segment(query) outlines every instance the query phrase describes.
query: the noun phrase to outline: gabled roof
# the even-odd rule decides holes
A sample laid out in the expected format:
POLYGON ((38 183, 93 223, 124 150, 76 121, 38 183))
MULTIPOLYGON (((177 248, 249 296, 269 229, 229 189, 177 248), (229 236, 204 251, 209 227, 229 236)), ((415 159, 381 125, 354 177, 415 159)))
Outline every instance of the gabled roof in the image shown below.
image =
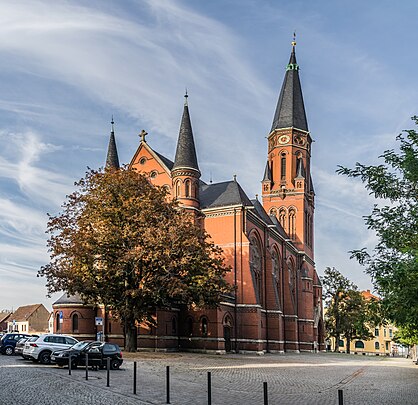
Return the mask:
POLYGON ((200 184, 200 193, 199 193, 201 209, 235 205, 252 206, 252 203, 236 180, 206 185, 201 183, 200 184))
POLYGON ((168 169, 171 171, 173 167, 174 163, 169 159, 157 152, 153 150, 153 152, 157 155, 167 168, 168 169))
POLYGON ((200 173, 197 158, 193 134, 187 102, 187 94, 186 96, 186 100, 179 132, 179 134, 176 152, 173 169, 186 168, 193 169, 200 173))
POLYGON ((289 62, 287 66, 284 80, 279 97, 275 113, 271 130, 272 131, 276 129, 292 127, 307 131, 308 131, 308 128, 299 74, 299 67, 296 61, 295 51, 295 47, 293 46, 289 62))
POLYGON ((34 304, 32 305, 28 305, 19 307, 12 315, 11 317, 12 319, 17 321, 18 322, 23 322, 27 320, 28 320, 33 313, 41 307, 43 307, 43 304, 34 304))
POLYGON ((11 312, 0 312, 0 323, 2 323, 6 321, 11 315, 11 312))

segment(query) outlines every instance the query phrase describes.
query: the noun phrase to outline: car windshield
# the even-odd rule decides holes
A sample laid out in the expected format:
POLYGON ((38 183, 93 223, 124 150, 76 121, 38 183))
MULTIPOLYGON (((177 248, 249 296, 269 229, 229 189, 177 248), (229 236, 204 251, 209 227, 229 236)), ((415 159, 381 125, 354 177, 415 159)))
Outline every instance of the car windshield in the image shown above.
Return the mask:
POLYGON ((77 343, 71 347, 71 349, 80 350, 82 350, 92 342, 79 342, 77 343))
POLYGON ((30 338, 26 341, 31 342, 36 341, 38 338, 39 337, 32 337, 30 338))

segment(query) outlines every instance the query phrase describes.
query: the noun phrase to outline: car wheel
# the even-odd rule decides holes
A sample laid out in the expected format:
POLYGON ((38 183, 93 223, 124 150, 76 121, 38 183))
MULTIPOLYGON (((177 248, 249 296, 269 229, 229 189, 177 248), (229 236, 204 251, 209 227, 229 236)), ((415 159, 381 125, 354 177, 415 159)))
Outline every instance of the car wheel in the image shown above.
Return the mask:
POLYGON ((50 364, 51 362, 51 361, 50 357, 51 353, 46 351, 45 352, 41 352, 41 354, 39 356, 39 360, 41 364, 50 364))
POLYGON ((110 364, 111 362, 110 366, 112 370, 116 370, 119 369, 120 365, 120 362, 117 360, 111 360, 110 364))
POLYGON ((13 355, 14 351, 14 348, 10 346, 9 346, 5 348, 4 353, 9 356, 12 355, 13 355))

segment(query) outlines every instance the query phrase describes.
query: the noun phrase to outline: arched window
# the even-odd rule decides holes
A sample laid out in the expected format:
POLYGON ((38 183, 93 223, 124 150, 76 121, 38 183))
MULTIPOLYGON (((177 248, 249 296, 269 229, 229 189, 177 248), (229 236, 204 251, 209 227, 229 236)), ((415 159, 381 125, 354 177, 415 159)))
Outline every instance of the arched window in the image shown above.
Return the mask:
POLYGON ((79 318, 77 314, 73 314, 72 317, 72 329, 73 333, 78 333, 79 326, 79 318))
POLYGON ((379 346, 380 348, 379 343, 379 342, 375 342, 375 350, 379 350, 379 346))
POLYGON ((187 179, 185 182, 185 197, 187 197, 187 198, 191 196, 191 184, 190 180, 187 179))
POLYGON ((286 179, 286 155, 287 154, 283 153, 281 155, 281 179, 282 181, 286 179))
POLYGON ((294 209, 290 209, 289 212, 289 219, 288 223, 289 225, 288 230, 288 234, 291 239, 295 239, 296 235, 296 213, 294 209))
POLYGON ((61 328, 60 319, 60 314, 58 311, 56 314, 55 320, 56 318, 56 332, 59 332, 61 328))
POLYGON ((172 329, 172 335, 176 335, 177 333, 177 321, 176 317, 172 317, 171 323, 172 329))
POLYGON ((175 197, 180 197, 181 193, 181 182, 182 181, 178 180, 177 181, 175 184, 175 197))
POLYGON ((277 216, 277 212, 276 208, 271 208, 270 212, 270 216, 274 216, 275 217, 277 216))
POLYGON ((355 348, 365 349, 364 348, 364 343, 361 341, 356 341, 355 344, 355 348))
POLYGON ((207 318, 203 317, 201 321, 201 328, 202 336, 206 337, 208 334, 208 322, 207 318))
POLYGON ((284 230, 286 229, 286 211, 283 207, 279 212, 279 221, 281 225, 284 230))
POLYGON ((280 303, 280 261, 277 253, 274 249, 272 255, 272 273, 274 282, 274 286, 276 295, 276 299, 277 303, 280 303))
POLYGON ((250 266, 253 278, 256 297, 258 303, 262 303, 262 279, 261 281, 262 273, 262 262, 261 249, 257 240, 254 236, 250 241, 250 266))

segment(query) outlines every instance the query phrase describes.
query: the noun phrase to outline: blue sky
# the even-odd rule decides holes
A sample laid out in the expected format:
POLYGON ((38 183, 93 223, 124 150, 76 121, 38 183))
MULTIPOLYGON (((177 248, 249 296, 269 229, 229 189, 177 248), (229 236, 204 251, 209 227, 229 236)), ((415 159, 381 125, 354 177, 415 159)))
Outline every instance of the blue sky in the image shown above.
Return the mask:
POLYGON ((212 174, 214 182, 232 179, 234 173, 251 199, 259 192, 267 153, 266 141, 291 48, 292 32, 297 32, 297 54, 309 127, 314 140, 312 161, 316 200, 315 228, 317 272, 321 274, 326 266, 335 266, 363 289, 371 287, 371 282, 356 262, 349 260, 348 250, 375 244, 375 236, 365 228, 362 216, 368 214, 374 202, 360 183, 335 175, 338 164, 351 166, 357 161, 374 164, 382 151, 396 146, 395 138, 403 129, 412 128, 411 116, 418 113, 417 54, 415 50, 417 31, 415 18, 418 6, 415 1, 355 1, 216 0, 60 1, 22 0, 3 2, 0 17, 0 225, 0 309, 41 302, 50 307, 53 300, 46 299, 45 279, 35 277, 39 267, 48 261, 45 230, 48 212, 54 214, 88 166, 94 168, 103 166, 113 113, 120 161, 129 162, 139 143, 138 132, 147 129, 149 146, 173 159, 182 109, 184 89, 188 88, 190 109, 202 178, 207 182, 212 174))

